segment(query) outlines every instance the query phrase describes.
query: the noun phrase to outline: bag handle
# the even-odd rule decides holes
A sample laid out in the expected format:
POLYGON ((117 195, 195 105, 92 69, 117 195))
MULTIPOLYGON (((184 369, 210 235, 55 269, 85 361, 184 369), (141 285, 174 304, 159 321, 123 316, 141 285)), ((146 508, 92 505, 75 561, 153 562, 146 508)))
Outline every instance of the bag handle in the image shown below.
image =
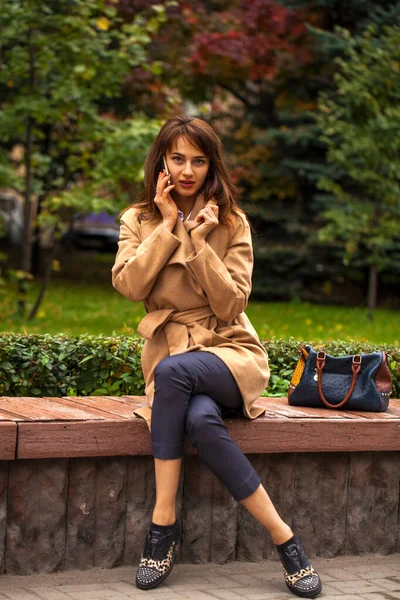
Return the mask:
POLYGON ((330 404, 326 399, 323 393, 322 386, 322 375, 326 360, 326 353, 323 351, 319 351, 317 355, 316 368, 318 376, 318 390, 321 401, 329 408, 333 408, 336 409, 344 406, 351 396, 357 381, 358 373, 360 372, 362 359, 361 355, 354 355, 352 361, 352 373, 353 373, 351 385, 349 390, 346 396, 340 403, 336 404, 330 404))

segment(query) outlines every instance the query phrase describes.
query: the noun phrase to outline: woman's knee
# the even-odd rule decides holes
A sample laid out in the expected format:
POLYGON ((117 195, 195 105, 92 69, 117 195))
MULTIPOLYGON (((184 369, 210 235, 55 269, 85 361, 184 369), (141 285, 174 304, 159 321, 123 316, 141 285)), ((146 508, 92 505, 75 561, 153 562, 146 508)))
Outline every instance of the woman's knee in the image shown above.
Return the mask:
POLYGON ((171 384, 177 383, 181 384, 185 384, 185 387, 192 388, 190 369, 186 368, 184 359, 182 359, 180 355, 173 355, 165 358, 160 361, 155 368, 154 373, 154 378, 155 386, 164 382, 171 384))
POLYGON ((154 378, 156 379, 161 378, 167 376, 169 376, 173 368, 173 361, 170 359, 174 358, 172 356, 168 356, 160 361, 156 366, 154 372, 154 378))
POLYGON ((217 403, 208 396, 201 394, 195 394, 191 398, 186 416, 186 433, 192 442, 194 443, 201 439, 206 438, 211 426, 216 424, 220 425, 222 421, 221 411, 217 403))

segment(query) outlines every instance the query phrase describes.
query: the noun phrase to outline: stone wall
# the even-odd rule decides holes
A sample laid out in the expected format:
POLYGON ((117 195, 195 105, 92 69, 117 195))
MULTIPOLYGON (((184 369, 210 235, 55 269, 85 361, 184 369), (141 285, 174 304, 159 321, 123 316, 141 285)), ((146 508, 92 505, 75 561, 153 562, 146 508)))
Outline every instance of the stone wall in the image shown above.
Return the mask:
MULTIPOLYGON (((70 569, 109 568, 122 565, 136 565, 141 553, 154 502, 155 490, 153 459, 149 456, 0 461, 0 573, 23 574, 70 569)), ((358 452, 354 453, 318 453, 258 454, 248 455, 281 515, 301 537, 309 555, 331 557, 344 554, 357 555, 367 553, 388 554, 400 551, 399 499, 400 495, 400 452, 358 452)), ((229 494, 194 454, 185 457, 178 494, 178 513, 182 520, 182 538, 177 560, 183 562, 201 563, 210 561, 220 563, 235 560, 277 559, 276 551, 266 531, 229 494)))

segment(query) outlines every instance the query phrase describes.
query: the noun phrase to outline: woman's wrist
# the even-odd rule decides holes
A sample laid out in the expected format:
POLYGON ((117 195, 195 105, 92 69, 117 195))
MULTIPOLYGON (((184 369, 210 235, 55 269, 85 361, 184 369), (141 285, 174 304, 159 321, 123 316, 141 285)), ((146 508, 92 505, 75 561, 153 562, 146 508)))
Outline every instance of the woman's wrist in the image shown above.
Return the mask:
POLYGON ((203 239, 198 239, 192 238, 192 242, 196 252, 200 252, 201 249, 206 245, 206 241, 203 239))
POLYGON ((169 220, 163 220, 162 224, 163 224, 164 228, 165 226, 172 234, 173 228, 174 230, 175 223, 169 220))

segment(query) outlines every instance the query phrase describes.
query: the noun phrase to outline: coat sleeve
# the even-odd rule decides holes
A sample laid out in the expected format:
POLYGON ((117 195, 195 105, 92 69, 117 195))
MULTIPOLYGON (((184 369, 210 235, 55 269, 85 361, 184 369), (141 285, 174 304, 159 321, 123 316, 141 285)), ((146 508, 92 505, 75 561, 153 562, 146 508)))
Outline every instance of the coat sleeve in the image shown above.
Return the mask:
POLYGON ((171 255, 180 243, 179 239, 168 230, 162 223, 154 229, 152 233, 141 242, 136 228, 133 224, 134 220, 130 218, 129 225, 121 218, 120 233, 117 255, 112 270, 112 284, 115 289, 131 301, 142 301, 148 296, 160 271, 167 262, 171 255))
POLYGON ((240 223, 232 237, 228 250, 222 261, 208 242, 197 254, 193 252, 188 258, 186 263, 196 279, 200 283, 208 298, 211 307, 216 316, 222 320, 227 321, 233 320, 237 316, 244 311, 247 306, 252 287, 251 281, 254 261, 250 226, 245 218, 241 216, 240 223))

